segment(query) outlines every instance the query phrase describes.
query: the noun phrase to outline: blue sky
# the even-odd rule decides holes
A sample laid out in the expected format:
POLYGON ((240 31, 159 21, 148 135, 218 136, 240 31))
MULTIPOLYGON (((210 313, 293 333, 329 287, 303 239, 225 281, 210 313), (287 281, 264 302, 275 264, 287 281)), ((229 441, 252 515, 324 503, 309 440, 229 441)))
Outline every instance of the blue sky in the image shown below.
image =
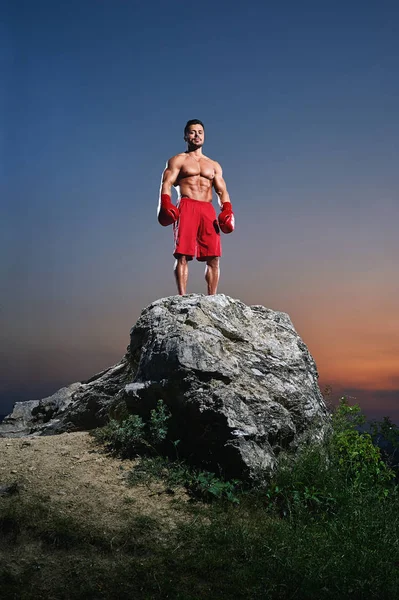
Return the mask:
MULTIPOLYGON (((0 222, 2 354, 1 358, 0 413, 9 411, 14 401, 41 397, 68 383, 84 379, 119 360, 128 345, 130 329, 144 307, 157 298, 174 294, 171 228, 161 228, 155 219, 160 179, 167 158, 184 150, 183 130, 186 120, 199 117, 206 125, 204 153, 221 162, 236 216, 236 232, 224 238, 220 291, 245 302, 288 312, 316 361, 322 386, 331 384, 336 395, 350 393, 371 417, 387 414, 399 421, 399 338, 398 299, 399 129, 399 6, 393 2, 248 2, 244 5, 205 1, 200 4, 93 0, 62 2, 11 2, 3 12, 0 26, 2 75, 0 145, 1 218, 0 222)), ((190 265, 189 292, 205 292, 202 265, 190 265)))

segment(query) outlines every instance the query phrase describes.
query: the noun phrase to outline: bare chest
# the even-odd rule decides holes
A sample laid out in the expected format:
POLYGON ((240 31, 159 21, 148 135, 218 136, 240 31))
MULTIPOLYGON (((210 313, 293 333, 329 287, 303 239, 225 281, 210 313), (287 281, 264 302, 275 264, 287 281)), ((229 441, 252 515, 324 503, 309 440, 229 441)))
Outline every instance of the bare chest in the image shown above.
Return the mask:
POLYGON ((212 161, 206 158, 201 158, 198 162, 195 158, 188 157, 184 162, 182 166, 179 174, 179 178, 184 178, 191 177, 200 176, 209 180, 213 180, 215 176, 215 169, 212 161))

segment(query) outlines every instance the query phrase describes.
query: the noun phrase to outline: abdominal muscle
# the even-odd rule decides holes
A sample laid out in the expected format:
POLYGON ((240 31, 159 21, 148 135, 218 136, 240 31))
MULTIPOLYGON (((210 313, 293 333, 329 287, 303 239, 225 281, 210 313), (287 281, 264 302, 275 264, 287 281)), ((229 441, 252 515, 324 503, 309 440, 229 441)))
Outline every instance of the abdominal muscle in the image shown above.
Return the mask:
POLYGON ((184 197, 206 202, 212 202, 212 181, 199 175, 184 178, 177 182, 175 186, 179 195, 183 198, 184 197))

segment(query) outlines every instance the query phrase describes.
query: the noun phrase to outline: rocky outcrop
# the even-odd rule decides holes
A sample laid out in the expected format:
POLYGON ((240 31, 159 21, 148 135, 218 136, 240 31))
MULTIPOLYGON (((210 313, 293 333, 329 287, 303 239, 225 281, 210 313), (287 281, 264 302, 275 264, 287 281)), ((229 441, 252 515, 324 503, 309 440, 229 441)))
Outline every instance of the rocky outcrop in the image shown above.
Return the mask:
POLYGON ((130 358, 135 374, 134 381, 125 387, 125 401, 131 411, 146 416, 158 399, 163 399, 172 412, 170 436, 179 442, 179 452, 212 468, 220 466, 228 476, 252 477, 259 471, 272 470, 282 449, 294 452, 305 434, 321 440, 329 422, 329 416, 318 386, 316 366, 306 346, 295 330, 288 315, 259 306, 251 307, 223 295, 209 296, 190 295, 183 297, 172 297, 159 300, 144 310, 131 332, 130 358))
POLYGON ((16 403, 12 413, 4 418, 0 426, 0 437, 19 437, 25 435, 48 435, 77 430, 89 430, 104 425, 108 420, 109 407, 124 384, 132 381, 132 374, 127 354, 119 363, 95 375, 86 381, 74 383, 67 387, 62 388, 50 396, 43 399, 16 403))
MULTIPOLYGON (((145 417, 161 398, 171 411, 169 438, 178 443, 179 454, 205 467, 222 470, 226 476, 252 477, 273 469, 282 450, 294 451, 306 435, 321 440, 329 424, 329 415, 318 387, 316 366, 306 346, 295 330, 288 315, 259 306, 248 306, 225 295, 205 296, 193 294, 159 299, 144 310, 132 330, 128 352, 121 362, 84 383, 75 384, 31 406, 31 418, 24 421, 31 433, 51 433, 76 429, 88 429, 105 423, 110 407, 123 404, 131 411, 145 417)), ((11 415, 3 423, 10 424, 11 415)))
POLYGON ((0 437, 19 437, 30 433, 30 425, 32 418, 32 410, 37 407, 40 401, 38 400, 30 400, 32 401, 18 402, 14 405, 13 412, 9 415, 5 416, 0 426, 0 437))

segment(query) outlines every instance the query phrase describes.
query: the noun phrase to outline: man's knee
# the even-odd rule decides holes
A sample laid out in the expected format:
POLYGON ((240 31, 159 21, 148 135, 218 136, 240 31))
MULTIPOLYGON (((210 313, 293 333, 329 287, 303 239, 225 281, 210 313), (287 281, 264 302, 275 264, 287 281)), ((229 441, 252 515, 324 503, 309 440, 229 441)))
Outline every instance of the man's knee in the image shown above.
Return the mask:
POLYGON ((219 257, 214 257, 207 259, 206 263, 209 268, 214 269, 218 269, 219 267, 219 257))
POLYGON ((182 255, 180 254, 175 256, 176 260, 176 267, 178 264, 185 265, 188 263, 188 258, 186 255, 182 255))

